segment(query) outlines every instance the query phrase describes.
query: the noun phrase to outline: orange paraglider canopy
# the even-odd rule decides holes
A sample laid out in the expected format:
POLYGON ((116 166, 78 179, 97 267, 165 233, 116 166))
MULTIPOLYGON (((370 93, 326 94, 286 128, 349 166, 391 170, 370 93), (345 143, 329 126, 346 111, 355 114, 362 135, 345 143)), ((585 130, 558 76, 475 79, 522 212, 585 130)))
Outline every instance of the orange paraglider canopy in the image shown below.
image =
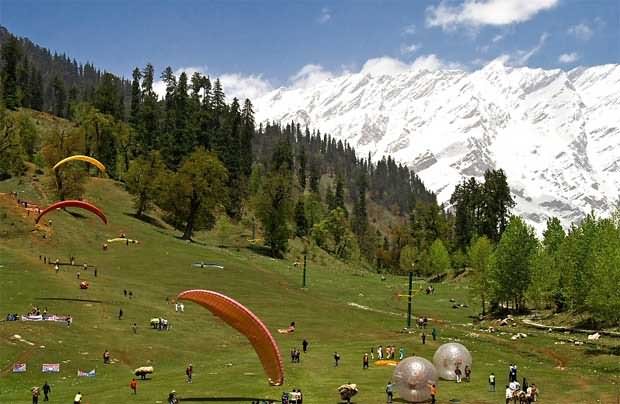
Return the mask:
POLYGON ((89 203, 77 200, 67 200, 63 201, 60 201, 53 204, 44 209, 35 220, 35 223, 38 223, 41 218, 52 210, 68 207, 76 207, 87 210, 95 214, 107 225, 107 219, 104 214, 100 209, 93 205, 89 203))
POLYGON ((209 310, 215 315, 244 335, 249 340, 257 354, 268 377, 271 385, 278 386, 282 384, 284 380, 282 359, 277 345, 272 335, 262 321, 248 309, 236 301, 222 294, 207 290, 190 290, 179 293, 176 300, 187 300, 192 301, 201 305, 209 310))

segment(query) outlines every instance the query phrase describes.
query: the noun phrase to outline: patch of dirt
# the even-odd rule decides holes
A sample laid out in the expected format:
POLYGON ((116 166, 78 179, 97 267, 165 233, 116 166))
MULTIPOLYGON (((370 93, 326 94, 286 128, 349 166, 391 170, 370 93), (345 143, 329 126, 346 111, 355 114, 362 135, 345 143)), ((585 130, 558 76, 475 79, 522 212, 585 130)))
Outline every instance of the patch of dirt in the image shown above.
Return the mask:
POLYGON ((543 353, 545 356, 555 361, 556 367, 562 370, 566 367, 567 363, 567 359, 563 357, 556 352, 551 349, 547 348, 544 348, 539 350, 539 352, 543 353))

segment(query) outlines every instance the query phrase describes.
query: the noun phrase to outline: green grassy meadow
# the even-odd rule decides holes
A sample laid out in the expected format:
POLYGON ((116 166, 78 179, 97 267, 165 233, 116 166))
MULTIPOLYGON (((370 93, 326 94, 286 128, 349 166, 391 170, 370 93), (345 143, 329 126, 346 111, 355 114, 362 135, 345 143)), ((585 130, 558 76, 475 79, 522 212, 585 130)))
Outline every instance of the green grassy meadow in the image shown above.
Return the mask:
MULTIPOLYGON (((77 390, 84 394, 84 403, 95 404, 165 402, 168 392, 175 389, 182 401, 247 402, 257 398, 279 399, 283 391, 302 389, 306 404, 338 403, 337 387, 345 382, 357 383, 360 390, 353 402, 374 404, 385 403, 385 386, 394 368, 373 366, 363 371, 362 355, 380 344, 406 348, 407 355, 417 354, 430 360, 439 344, 458 340, 469 348, 474 358, 472 383, 439 382, 438 403, 503 403, 503 386, 510 362, 518 363, 520 376, 539 385, 541 403, 617 403, 620 370, 619 341, 604 337, 596 344, 576 345, 566 342, 570 337, 586 341, 585 335, 570 335, 512 327, 493 334, 479 330, 492 324, 473 321, 479 308, 468 294, 467 280, 451 280, 436 285, 435 296, 418 292, 414 299, 414 315, 431 317, 430 326, 438 329, 439 339, 422 346, 419 329, 410 334, 401 332, 405 324, 406 300, 397 295, 406 293, 407 278, 391 276, 382 281, 380 275, 342 263, 315 249, 310 252, 308 263, 308 288, 301 289, 302 271, 301 242, 292 242, 290 255, 284 260, 274 260, 249 247, 250 230, 236 226, 223 248, 214 233, 199 233, 194 244, 176 239, 177 233, 155 218, 151 224, 133 218, 131 198, 116 182, 94 178, 88 185, 87 199, 103 209, 110 223, 106 226, 90 213, 74 215, 59 211, 48 215, 53 222, 49 238, 42 238, 43 230, 34 231, 33 217, 18 209, 8 195, 0 195, 0 315, 28 312, 33 304, 50 313, 73 316, 73 326, 48 322, 0 322, 0 404, 31 403, 29 388, 47 381, 52 385, 51 403, 70 403, 77 390), (184 313, 176 313, 170 301, 181 291, 193 288, 209 289, 226 294, 248 307, 266 323, 279 345, 285 368, 285 386, 270 387, 257 357, 246 339, 200 306, 186 302, 184 313), (80 290, 75 268, 64 266, 58 274, 39 259, 40 254, 66 262, 70 256, 98 267, 98 278, 81 270, 81 279, 91 282, 89 290, 80 290), (137 396, 132 395, 128 387, 134 367, 154 365, 152 380, 139 381, 137 396), (103 252, 101 243, 122 233, 141 242, 137 245, 112 244, 103 252), (299 364, 291 364, 289 352, 294 347, 300 348, 304 337, 311 343, 299 364), (171 331, 154 331, 147 324, 152 317, 165 317, 171 322, 171 331), (41 374, 41 363, 61 363, 61 372, 56 374, 41 374), (225 270, 193 268, 191 264, 197 261, 218 262, 225 270), (487 393, 487 376, 492 371, 498 376, 498 392, 487 393), (286 327, 293 320, 298 325, 295 334, 277 334, 276 329, 286 327), (190 361, 194 367, 194 383, 186 384, 184 370, 190 361), (27 362, 27 373, 11 374, 12 363, 27 362), (95 378, 76 378, 77 369, 97 371, 95 378), (101 358, 104 350, 111 351, 113 363, 105 366, 101 358), (338 351, 342 357, 340 367, 333 366, 333 351, 338 351), (529 336, 515 342, 509 337, 520 330, 529 336), (453 309, 450 299, 466 304, 470 308, 453 309), (135 295, 131 300, 123 296, 124 288, 135 295), (34 345, 12 339, 15 333, 34 345), (97 300, 101 303, 46 298, 97 300), (130 327, 135 321, 139 327, 135 335, 130 327), (118 312, 122 307, 124 318, 119 321, 118 312)), ((0 192, 20 190, 27 199, 48 203, 29 180, 0 182, 0 192)), ((416 289, 426 286, 422 281, 416 281, 416 289)))

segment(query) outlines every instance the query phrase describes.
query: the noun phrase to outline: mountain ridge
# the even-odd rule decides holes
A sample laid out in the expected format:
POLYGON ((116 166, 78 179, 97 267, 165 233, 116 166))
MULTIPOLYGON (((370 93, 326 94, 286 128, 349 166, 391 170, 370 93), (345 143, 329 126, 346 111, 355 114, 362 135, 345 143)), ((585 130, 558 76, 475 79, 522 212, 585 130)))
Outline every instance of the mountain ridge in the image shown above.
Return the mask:
POLYGON ((480 179, 487 168, 504 168, 517 204, 515 211, 541 232, 548 217, 558 216, 565 225, 578 221, 591 211, 608 215, 617 199, 620 182, 620 120, 614 116, 620 116, 620 63, 563 70, 507 66, 501 59, 496 59, 473 73, 454 68, 426 69, 379 61, 366 64, 358 73, 347 73, 305 86, 276 89, 255 100, 258 122, 294 120, 350 142, 362 155, 370 153, 374 160, 388 154, 415 170, 427 186, 436 193, 440 202, 447 202, 456 184, 469 175, 480 179))

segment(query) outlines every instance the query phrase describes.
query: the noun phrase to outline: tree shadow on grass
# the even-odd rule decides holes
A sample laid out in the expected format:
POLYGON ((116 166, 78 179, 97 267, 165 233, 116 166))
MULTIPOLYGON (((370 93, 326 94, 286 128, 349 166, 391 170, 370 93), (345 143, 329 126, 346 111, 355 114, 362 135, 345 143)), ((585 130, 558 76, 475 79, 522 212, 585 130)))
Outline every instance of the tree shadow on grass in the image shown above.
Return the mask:
POLYGON ((593 346, 587 345, 585 351, 586 355, 596 356, 601 355, 607 355, 620 356, 620 346, 593 346))
POLYGON ((228 402, 247 403, 251 403, 256 401, 261 402, 266 401, 270 403, 275 403, 278 401, 271 399, 263 398, 241 397, 189 397, 185 398, 179 398, 179 401, 184 402, 228 402))
POLYGON ((252 245, 247 246, 247 249, 257 254, 265 256, 271 258, 273 258, 271 253, 271 249, 268 247, 261 245, 252 244, 252 245))
POLYGON ((126 211, 125 215, 134 218, 143 222, 154 226, 161 229, 164 229, 165 227, 161 220, 147 215, 138 216, 134 213, 127 213, 126 211))

